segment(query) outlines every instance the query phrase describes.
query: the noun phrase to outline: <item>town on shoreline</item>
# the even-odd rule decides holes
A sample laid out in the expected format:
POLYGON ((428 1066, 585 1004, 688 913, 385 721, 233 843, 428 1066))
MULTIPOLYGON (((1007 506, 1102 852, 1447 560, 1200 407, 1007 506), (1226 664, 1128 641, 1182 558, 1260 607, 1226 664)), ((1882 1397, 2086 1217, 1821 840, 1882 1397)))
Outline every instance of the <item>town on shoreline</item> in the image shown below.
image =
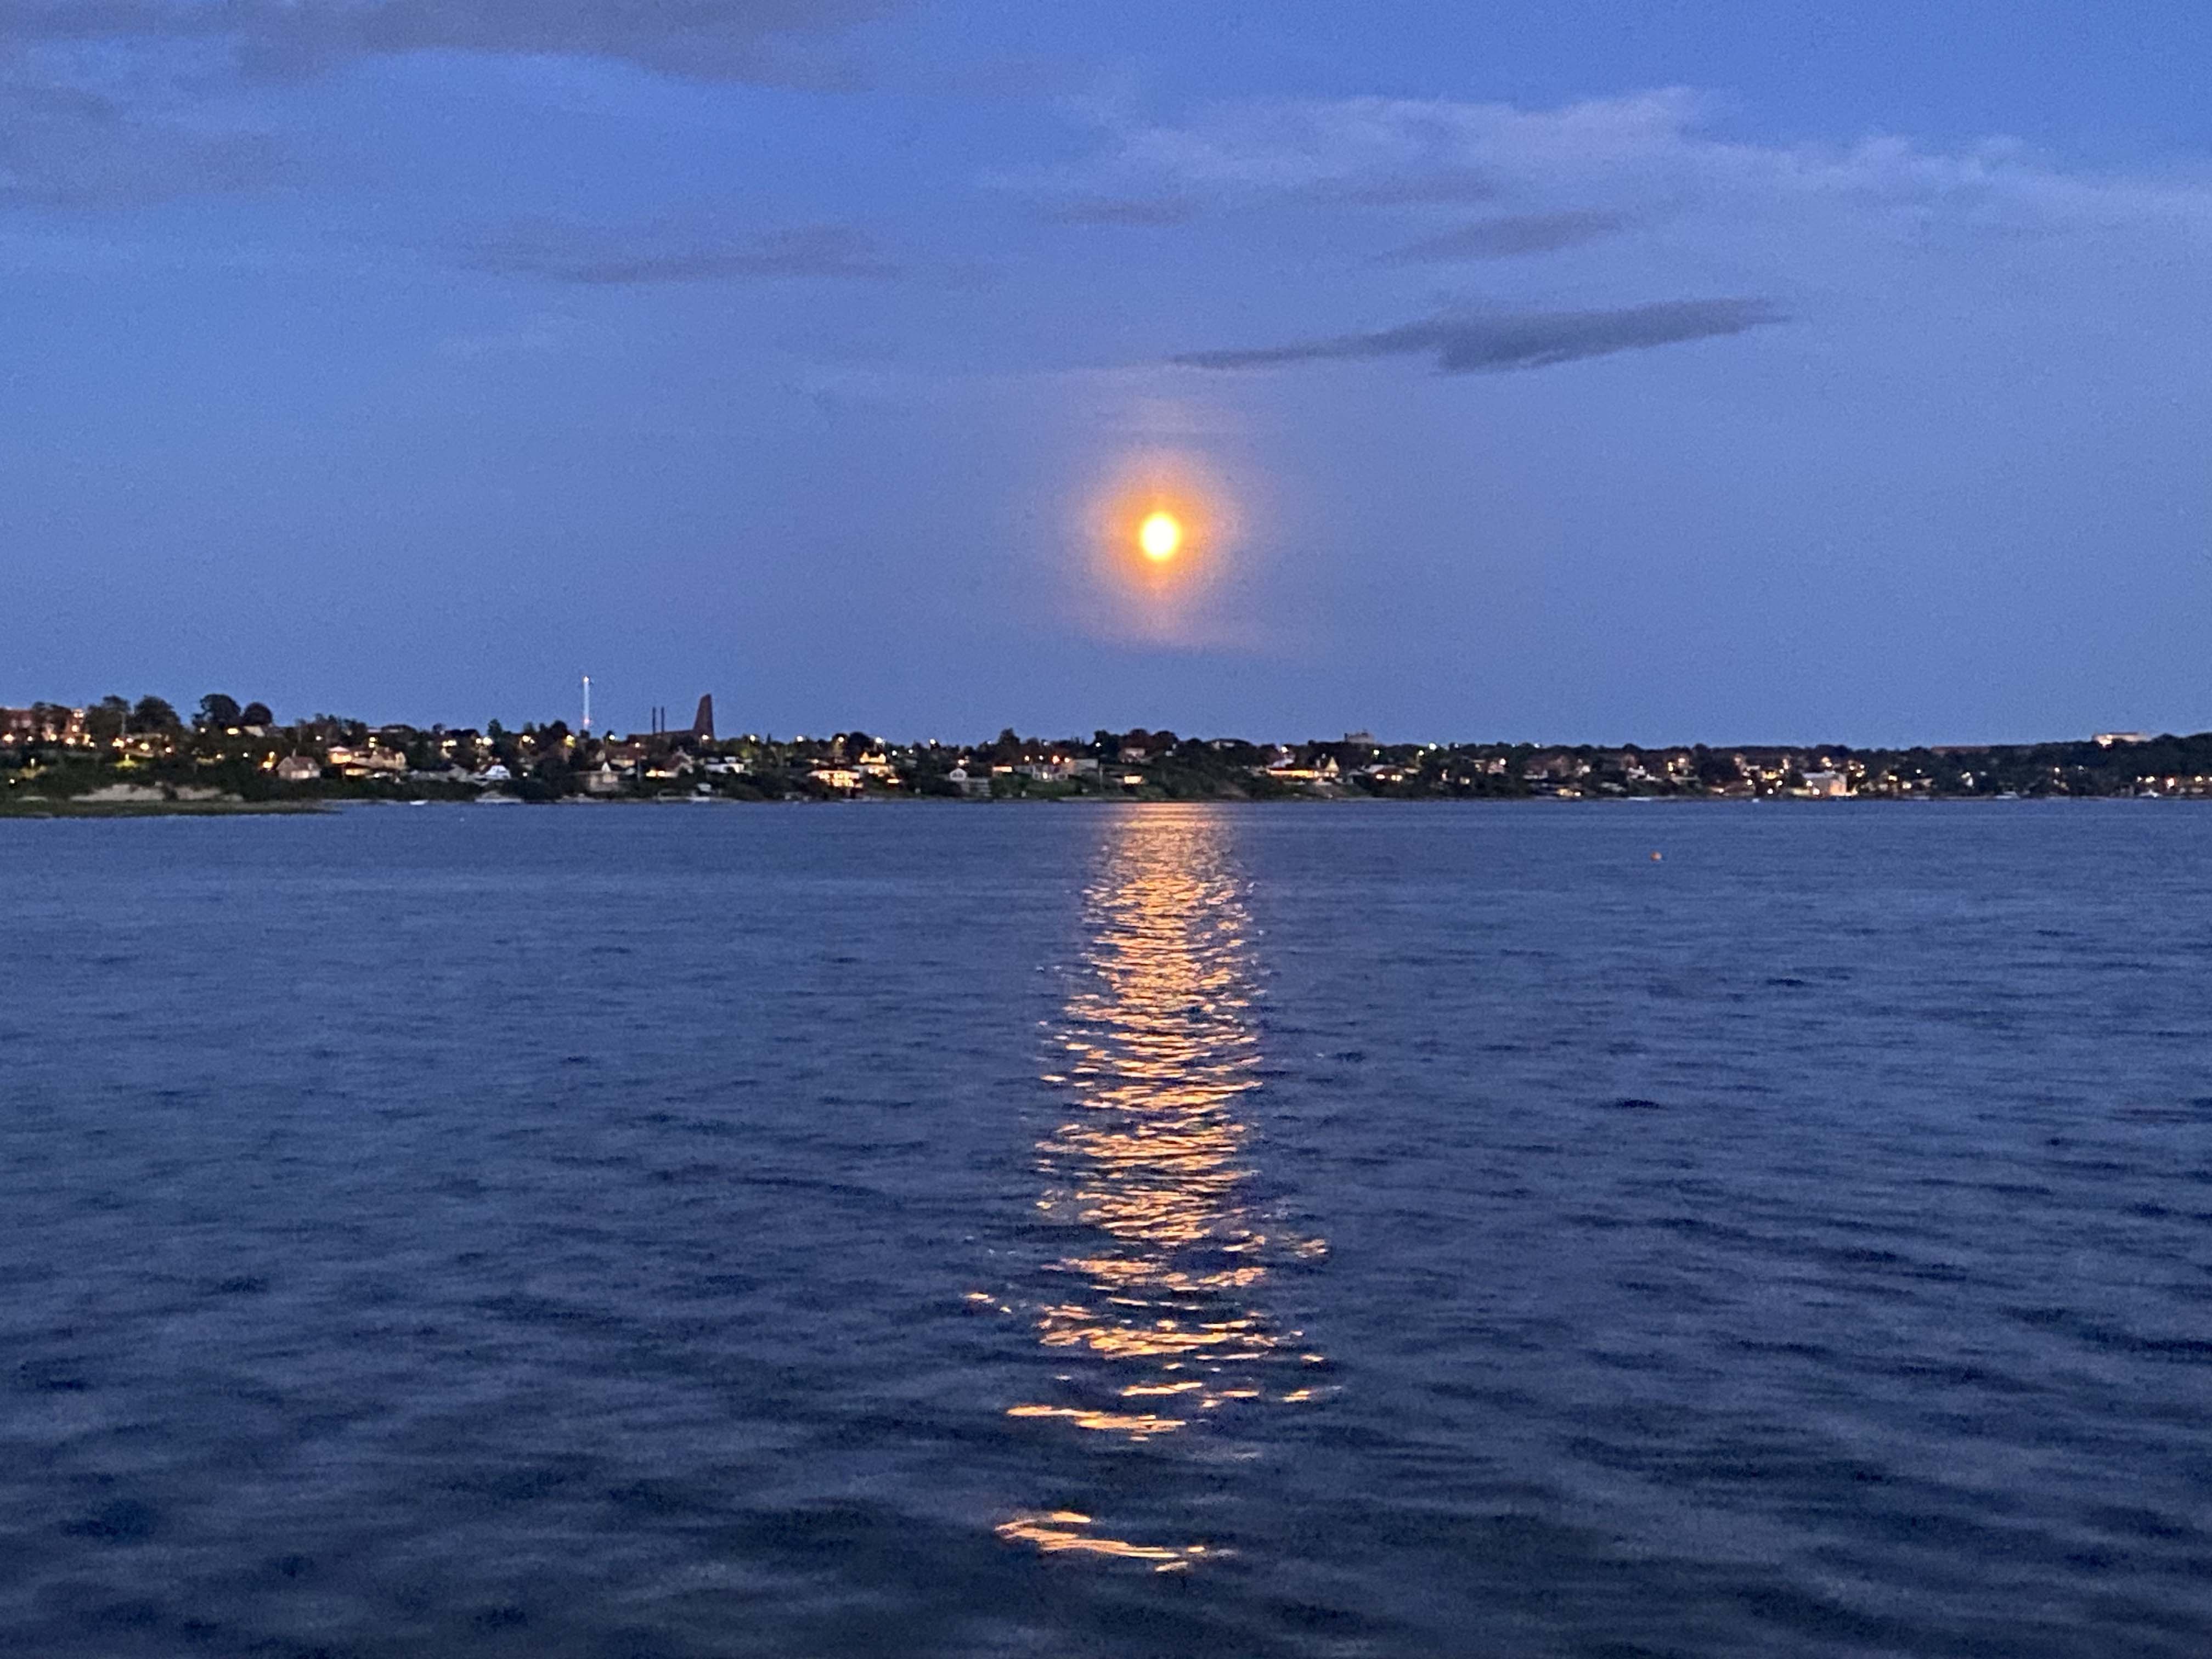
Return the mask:
POLYGON ((1003 731, 990 741, 897 743, 857 730, 820 737, 717 736, 711 698, 702 698, 690 726, 615 736, 555 720, 510 728, 377 724, 325 714, 283 723, 266 705, 211 693, 187 717, 159 696, 0 708, 0 812, 297 810, 336 801, 650 801, 653 800, 1510 799, 1897 799, 2212 796, 2212 732, 2179 736, 2128 732, 2030 744, 1907 747, 1383 743, 1360 731, 1334 739, 1270 744, 1139 730, 1046 739, 1003 731))

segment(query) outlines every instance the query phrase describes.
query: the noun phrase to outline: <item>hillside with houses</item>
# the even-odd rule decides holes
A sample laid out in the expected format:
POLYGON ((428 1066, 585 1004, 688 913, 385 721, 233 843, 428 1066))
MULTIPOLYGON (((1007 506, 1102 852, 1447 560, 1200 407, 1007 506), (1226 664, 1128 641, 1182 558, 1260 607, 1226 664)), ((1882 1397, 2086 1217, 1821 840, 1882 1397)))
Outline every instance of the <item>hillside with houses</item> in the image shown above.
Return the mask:
POLYGON ((613 736, 552 721, 507 726, 380 725, 326 714, 281 721, 266 704, 210 693, 188 716, 158 696, 0 708, 0 805, 65 805, 79 808, 367 800, 656 801, 1402 799, 1592 799, 1638 797, 1808 800, 2064 797, 2185 797, 2212 794, 2212 732, 2184 737, 2117 732, 2039 744, 1864 749, 1839 745, 1551 745, 1522 742, 1388 743, 1359 731, 1336 738, 1271 743, 1139 729, 1056 738, 1023 737, 1009 728, 984 742, 897 742, 857 730, 822 736, 717 735, 709 699, 689 727, 613 736))

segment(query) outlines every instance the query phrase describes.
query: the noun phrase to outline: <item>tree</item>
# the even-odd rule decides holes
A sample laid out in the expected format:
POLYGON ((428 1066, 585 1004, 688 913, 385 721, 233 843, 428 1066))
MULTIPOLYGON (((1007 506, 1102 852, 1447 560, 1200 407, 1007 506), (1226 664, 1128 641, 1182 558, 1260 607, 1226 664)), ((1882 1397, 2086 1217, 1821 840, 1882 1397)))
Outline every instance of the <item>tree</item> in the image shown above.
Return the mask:
POLYGON ((242 724, 242 710, 236 700, 223 693, 211 692, 200 698, 196 724, 206 729, 220 730, 242 724))
POLYGON ((235 723, 249 726, 269 726, 276 724, 273 713, 264 702, 256 701, 246 704, 235 723))
POLYGON ((131 710, 129 702, 119 696, 109 695, 88 711, 86 725, 88 735, 97 743, 111 743, 124 735, 128 729, 131 710))
POLYGON ((141 698, 131 710, 129 728, 135 732, 151 733, 173 732, 180 727, 181 722, 173 706, 162 698, 149 695, 141 698))

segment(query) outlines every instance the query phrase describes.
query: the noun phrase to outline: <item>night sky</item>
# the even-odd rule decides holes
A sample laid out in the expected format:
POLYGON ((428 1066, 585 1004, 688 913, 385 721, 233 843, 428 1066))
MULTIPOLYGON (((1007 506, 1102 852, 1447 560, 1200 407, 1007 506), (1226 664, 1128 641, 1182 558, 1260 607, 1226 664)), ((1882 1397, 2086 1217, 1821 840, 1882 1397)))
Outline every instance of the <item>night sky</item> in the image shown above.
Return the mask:
POLYGON ((2212 6, 2043 0, 1430 4, 962 4, 845 0, 0 0, 0 702, 223 690, 304 714, 461 723, 568 716, 588 671, 601 723, 624 728, 714 692, 724 731, 870 729, 904 738, 1141 725, 1268 738, 1946 742, 2212 726, 2212 6), (1178 580, 1139 592, 1114 542, 1121 507, 1164 478, 1203 525, 1178 580))

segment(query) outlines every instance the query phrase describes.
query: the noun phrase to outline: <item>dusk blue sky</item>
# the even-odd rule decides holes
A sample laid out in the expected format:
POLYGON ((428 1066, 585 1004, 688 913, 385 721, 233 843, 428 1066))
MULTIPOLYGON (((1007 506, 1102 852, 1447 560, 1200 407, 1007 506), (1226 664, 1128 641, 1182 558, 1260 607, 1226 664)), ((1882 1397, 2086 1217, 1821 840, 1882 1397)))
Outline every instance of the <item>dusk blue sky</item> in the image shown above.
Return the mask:
POLYGON ((278 709, 458 722, 569 716, 589 671, 604 722, 626 728, 711 690, 726 729, 954 736, 1139 725, 1277 738, 1959 741, 2212 726, 2212 6, 1948 0, 1805 8, 1758 3, 993 6, 853 0, 0 0, 0 702, 222 690, 278 709), (1161 465, 1206 482, 1216 527, 1206 580, 1156 604, 1122 592, 1093 544, 1114 481, 1161 465))

